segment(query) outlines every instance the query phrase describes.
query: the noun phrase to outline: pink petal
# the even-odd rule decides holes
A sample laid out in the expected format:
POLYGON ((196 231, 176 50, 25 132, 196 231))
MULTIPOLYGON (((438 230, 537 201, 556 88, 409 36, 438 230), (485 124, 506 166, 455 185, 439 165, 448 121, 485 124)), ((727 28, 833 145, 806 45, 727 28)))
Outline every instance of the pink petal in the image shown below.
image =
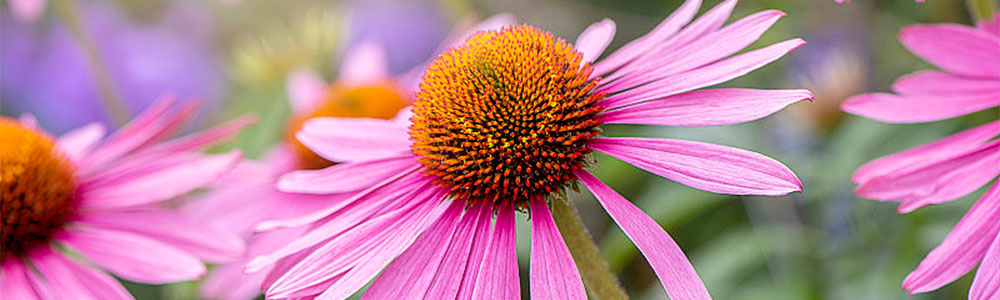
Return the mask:
POLYGON ((135 154, 144 156, 167 155, 188 151, 201 151, 210 146, 219 143, 224 140, 234 137, 244 128, 256 122, 256 117, 252 115, 245 115, 217 126, 165 142, 138 152, 135 154))
POLYGON ((110 230, 91 228, 71 228, 60 234, 56 238, 92 261, 124 279, 142 283, 159 284, 196 279, 205 272, 205 267, 198 259, 169 245, 135 234, 110 230))
POLYGON ((426 298, 425 294, 446 257, 444 256, 451 242, 456 241, 452 238, 456 231, 456 227, 461 219, 462 211, 465 204, 461 201, 452 201, 451 205, 439 219, 418 237, 414 243, 388 266, 370 286, 361 299, 422 299, 426 298))
POLYGON ((438 268, 433 280, 425 296, 428 299, 466 299, 472 295, 472 283, 478 272, 489 236, 492 219, 491 205, 474 205, 467 209, 445 254, 446 258, 438 268), (457 295, 463 287, 464 280, 466 295, 457 295))
POLYGON ((474 284, 472 299, 521 299, 520 284, 518 274, 514 217, 514 208, 510 206, 500 206, 498 211, 495 225, 491 234, 491 238, 474 284))
POLYGON ((94 150, 80 166, 85 173, 106 163, 150 144, 174 132, 194 111, 195 107, 190 105, 183 108, 178 112, 171 113, 170 109, 176 101, 172 96, 165 96, 155 102, 138 116, 134 118, 113 134, 102 144, 94 150))
MULTIPOLYGON (((412 199, 423 200, 430 188, 430 181, 417 174, 409 174, 395 182, 381 184, 358 194, 348 200, 312 214, 286 220, 271 222, 262 222, 257 226, 272 230, 278 228, 288 228, 310 224, 309 230, 298 238, 267 254, 256 257, 247 264, 246 271, 255 272, 263 269, 281 260, 282 258, 326 242, 345 233, 354 229, 354 227, 385 214, 392 207, 399 207, 402 202, 397 199, 412 199)), ((401 204, 410 205, 409 201, 401 204)))
POLYGON ((295 137, 311 150, 324 158, 337 162, 374 159, 397 156, 410 151, 409 129, 403 124, 388 120, 361 118, 324 118, 309 119, 295 137))
POLYGON ((281 228, 298 227, 317 222, 331 215, 351 206, 359 206, 374 209, 384 208, 383 204, 376 200, 391 196, 400 196, 396 193, 411 193, 427 182, 415 175, 420 166, 413 167, 373 185, 362 191, 350 195, 347 199, 340 201, 332 201, 330 206, 311 213, 284 219, 279 219, 260 222, 254 229, 259 232, 281 228))
POLYGON ((992 245, 990 245, 975 275, 969 294, 969 300, 987 300, 1000 298, 1000 233, 993 240, 992 245))
POLYGON ((166 200, 186 193, 206 185, 213 180, 236 166, 242 157, 240 151, 233 151, 226 154, 216 155, 183 155, 181 159, 164 160, 160 163, 171 161, 177 163, 171 166, 166 166, 155 171, 128 178, 122 179, 112 184, 107 184, 91 189, 81 189, 81 206, 90 209, 100 209, 115 208, 139 205, 166 200))
POLYGON ((910 172, 892 176, 876 177, 864 182, 856 188, 857 196, 873 199, 887 201, 902 201, 898 211, 905 213, 927 205, 941 203, 953 200, 974 191, 991 180, 1000 173, 1000 139, 980 146, 960 155, 919 168, 910 172))
POLYGON ((578 37, 575 44, 575 48, 583 54, 582 62, 592 62, 600 56, 613 39, 615 33, 616 27, 615 23, 611 20, 606 18, 591 25, 582 32, 578 37))
POLYGON ((647 34, 630 42, 604 59, 594 64, 594 72, 595 76, 605 74, 621 67, 644 53, 657 46, 663 41, 670 37, 691 20, 697 12, 701 5, 702 0, 687 0, 677 9, 647 34))
POLYGON ((592 149, 603 152, 650 172, 692 187, 710 192, 741 195, 782 195, 801 190, 801 184, 793 172, 779 162, 757 153, 715 144, 671 139, 637 138, 594 138, 589 145, 592 149))
POLYGON ((292 110, 294 114, 302 114, 314 108, 322 100, 327 84, 319 75, 307 69, 300 69, 291 72, 286 81, 286 91, 292 110))
POLYGON ((1000 185, 994 185, 965 215, 942 242, 923 259, 918 267, 905 278, 902 285, 903 289, 908 290, 910 294, 926 292, 934 290, 957 279, 971 270, 982 260, 990 244, 1000 231, 1000 226, 996 226, 1000 220, 1000 185))
POLYGON ((680 46, 686 45, 691 42, 719 29, 730 16, 737 2, 736 0, 725 0, 700 16, 695 20, 686 26, 666 43, 660 47, 669 48, 676 48, 680 46))
POLYGON ((744 89, 715 89, 696 91, 652 100, 603 113, 600 117, 604 123, 619 124, 633 124, 675 126, 712 126, 736 124, 760 119, 776 112, 793 103, 803 100, 811 100, 815 98, 808 90, 766 90, 744 89))
POLYGON ((49 287, 55 296, 62 299, 93 299, 97 300, 114 299, 133 299, 126 289, 116 280, 103 272, 87 267, 78 264, 49 249, 44 249, 31 254, 32 264, 45 278, 50 283, 49 287))
POLYGON ((707 290, 692 266, 680 248, 664 230, 652 219, 642 211, 588 172, 578 169, 573 172, 587 187, 594 194, 606 211, 638 248, 653 269, 670 298, 674 300, 703 299, 711 299, 707 290))
POLYGON ((981 29, 994 35, 1000 36, 1000 13, 995 13, 992 20, 982 20, 977 23, 977 27, 981 29))
POLYGON ((235 235, 213 230, 207 226, 198 223, 179 213, 161 210, 147 209, 130 210, 94 211, 79 215, 78 222, 99 228, 138 234, 161 242, 194 255, 203 260, 211 262, 229 262, 241 257, 245 249, 243 240, 235 235))
POLYGON ((739 77, 778 59, 793 50, 805 44, 802 39, 793 39, 731 57, 700 68, 669 76, 642 86, 602 99, 598 103, 610 109, 624 106, 648 100, 676 94, 724 82, 739 77))
POLYGON ((888 123, 920 123, 947 119, 972 113, 1000 105, 1000 93, 982 93, 944 96, 932 95, 925 95, 903 96, 881 93, 872 93, 854 96, 848 99, 841 105, 841 109, 849 113, 888 123))
POLYGON ((351 47, 344 55, 339 74, 339 81, 345 82, 351 84, 363 84, 388 79, 388 64, 385 49, 377 43, 372 41, 363 41, 358 44, 351 47))
POLYGON ((308 170, 294 171, 281 176, 277 183, 277 189, 284 192, 290 192, 320 194, 342 193, 362 190, 393 176, 412 168, 418 164, 412 155, 399 156, 387 158, 344 163, 336 165, 320 170, 308 170))
POLYGON ((101 123, 92 123, 73 130, 59 137, 57 142, 57 146, 61 152, 65 154, 72 161, 77 162, 84 158, 87 153, 104 137, 106 129, 101 123))
POLYGON ((41 299, 34 289, 30 281, 26 272, 30 272, 21 260, 17 259, 8 259, 3 261, 3 266, 0 270, 0 287, 3 292, 4 299, 15 300, 32 300, 41 299))
POLYGON ((13 15, 18 21, 27 23, 36 20, 44 13, 46 6, 46 0, 8 0, 13 15))
POLYGON ((757 13, 739 20, 721 29, 699 37, 687 44, 647 60, 643 60, 641 64, 635 64, 622 68, 621 72, 631 72, 625 78, 608 84, 607 91, 617 91, 626 89, 706 65, 732 55, 748 46, 755 41, 780 18, 787 16, 782 11, 770 10, 757 13))
POLYGON ((912 52, 930 63, 948 71, 970 76, 992 78, 1000 78, 1000 38, 985 31, 962 25, 952 24, 935 24, 933 25, 913 25, 902 28, 898 36, 899 40, 912 52))
POLYGON ((261 293, 260 284, 263 280, 265 273, 260 273, 246 274, 242 272, 243 264, 235 263, 230 263, 213 268, 209 274, 201 283, 200 296, 204 299, 231 300, 242 300, 253 299, 261 293))
POLYGON ((946 138, 901 152, 876 159, 860 167, 852 177, 852 182, 862 183, 881 176, 898 176, 928 165, 950 158, 979 146, 1000 134, 1000 121, 995 121, 953 135, 946 138))
POLYGON ((990 94, 1000 96, 1000 80, 994 79, 985 79, 965 77, 949 73, 937 71, 925 70, 903 76, 896 80, 893 85, 893 89, 896 93, 904 95, 935 95, 943 97, 959 96, 969 94, 990 94))
POLYGON ((531 236, 532 240, 530 263, 530 285, 531 299, 587 299, 587 294, 578 271, 571 255, 556 225, 546 202, 540 198, 534 198, 530 205, 531 212, 532 232, 531 236))
POLYGON ((440 217, 450 203, 442 203, 443 192, 430 191, 426 195, 414 197, 411 205, 378 217, 340 236, 334 238, 301 261, 275 282, 267 292, 268 296, 281 297, 303 287, 307 287, 334 277, 339 276, 317 299, 343 299, 349 296, 369 282, 387 265, 410 246, 419 235, 435 220, 440 217))

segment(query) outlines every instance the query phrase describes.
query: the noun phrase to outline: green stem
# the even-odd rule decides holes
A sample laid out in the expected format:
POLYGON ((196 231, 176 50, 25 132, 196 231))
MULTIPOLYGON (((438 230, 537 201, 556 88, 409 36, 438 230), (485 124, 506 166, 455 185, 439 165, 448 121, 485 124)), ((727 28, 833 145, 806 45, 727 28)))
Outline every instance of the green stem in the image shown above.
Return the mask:
POLYGON ((123 101, 117 93, 112 80, 110 74, 105 66, 93 41, 88 35, 86 30, 78 14, 73 0, 56 0, 53 5, 59 16, 63 19, 74 38, 79 44, 83 50, 102 97, 104 106, 107 111, 116 125, 121 125, 128 121, 129 115, 123 101))
POLYGON ((996 10, 995 0, 967 0, 967 6, 973 19, 979 21, 986 20, 990 20, 993 16, 996 10))
POLYGON ((583 281, 590 291, 592 299, 603 300, 613 300, 628 299, 628 297, 609 268, 599 251, 591 236, 585 227, 575 209, 566 199, 559 197, 554 197, 552 201, 552 211, 555 222, 582 276, 583 281))

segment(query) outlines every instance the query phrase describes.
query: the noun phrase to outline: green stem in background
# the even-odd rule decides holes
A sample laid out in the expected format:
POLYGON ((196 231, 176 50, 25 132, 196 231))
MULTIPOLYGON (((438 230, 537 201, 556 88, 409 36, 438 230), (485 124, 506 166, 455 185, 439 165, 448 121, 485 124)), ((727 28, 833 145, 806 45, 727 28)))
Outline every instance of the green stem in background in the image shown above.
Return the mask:
POLYGON ((73 0, 56 0, 53 4, 56 11, 66 24, 74 38, 83 50, 102 97, 103 103, 114 123, 119 126, 124 124, 129 118, 129 114, 123 101, 117 93, 109 72, 103 62, 93 41, 89 36, 77 12, 78 11, 73 0))
POLYGON ((992 18, 996 10, 995 0, 967 0, 967 6, 973 19, 978 21, 987 20, 992 18))
POLYGON ((574 207, 564 197, 552 197, 552 211, 555 222, 582 276, 583 281, 591 293, 592 299, 603 300, 610 300, 629 299, 604 260, 592 238, 582 222, 574 207))

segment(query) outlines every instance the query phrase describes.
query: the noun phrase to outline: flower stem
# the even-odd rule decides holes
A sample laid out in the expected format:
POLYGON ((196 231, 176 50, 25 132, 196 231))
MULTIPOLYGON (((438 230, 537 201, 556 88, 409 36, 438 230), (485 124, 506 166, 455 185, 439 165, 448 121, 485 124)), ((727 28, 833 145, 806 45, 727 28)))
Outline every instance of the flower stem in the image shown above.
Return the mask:
POLYGON ((994 4, 994 0, 967 0, 967 6, 973 19, 979 21, 985 20, 989 20, 992 18, 996 8, 994 4))
POLYGON ((553 197, 552 206, 554 220, 581 274, 584 283, 591 293, 592 299, 603 300, 610 300, 629 299, 619 284, 616 277, 611 272, 588 231, 584 226, 574 207, 563 197, 553 197))
POLYGON ((117 93, 109 72, 102 60, 93 40, 89 37, 80 17, 77 13, 77 9, 73 0, 56 0, 53 5, 57 13, 63 20, 69 29, 74 38, 81 47, 85 55, 102 97, 104 106, 114 123, 120 126, 130 118, 123 101, 117 93))

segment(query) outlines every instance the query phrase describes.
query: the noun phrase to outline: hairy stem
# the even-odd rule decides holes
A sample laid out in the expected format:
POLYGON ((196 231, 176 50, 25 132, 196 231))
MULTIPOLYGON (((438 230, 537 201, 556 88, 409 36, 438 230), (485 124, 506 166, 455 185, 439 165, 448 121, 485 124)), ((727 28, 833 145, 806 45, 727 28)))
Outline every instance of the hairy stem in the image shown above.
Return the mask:
POLYGON ((601 255, 597 246, 582 222, 574 207, 565 199, 561 197, 553 197, 552 202, 552 211, 555 222, 582 276, 583 282, 590 292, 593 299, 602 300, 610 300, 629 299, 619 284, 616 278, 601 255))
POLYGON ((120 125, 124 124, 129 118, 129 114, 123 101, 117 93, 110 75, 100 56, 98 51, 93 41, 88 34, 77 12, 78 11, 73 0, 58 0, 53 3, 57 13, 63 20, 69 29, 74 38, 83 50, 99 90, 102 96, 103 103, 105 108, 115 124, 120 125))

